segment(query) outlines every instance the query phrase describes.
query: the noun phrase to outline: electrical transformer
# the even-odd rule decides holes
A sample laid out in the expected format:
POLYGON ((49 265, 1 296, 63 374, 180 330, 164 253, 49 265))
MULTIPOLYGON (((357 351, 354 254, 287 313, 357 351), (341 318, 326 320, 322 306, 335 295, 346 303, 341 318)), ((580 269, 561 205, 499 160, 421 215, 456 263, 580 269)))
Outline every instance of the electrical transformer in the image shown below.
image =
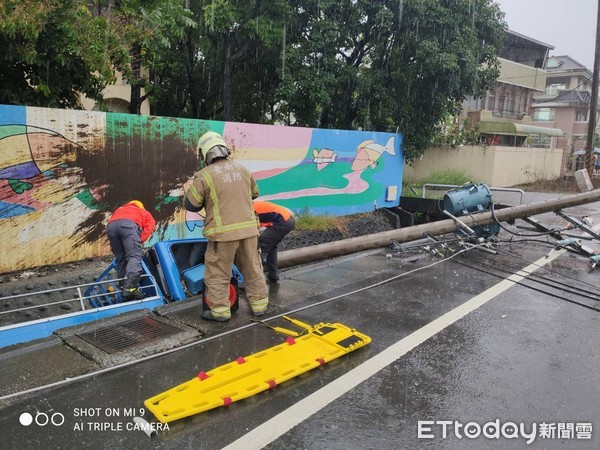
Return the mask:
MULTIPOLYGON (((476 218, 477 213, 486 212, 490 211, 493 205, 492 198, 492 194, 489 188, 483 183, 475 184, 470 182, 446 192, 443 198, 443 209, 453 215, 457 217, 469 215, 476 218)), ((477 225, 471 227, 479 237, 488 237, 497 235, 500 228, 498 223, 491 223, 487 224, 477 225)))

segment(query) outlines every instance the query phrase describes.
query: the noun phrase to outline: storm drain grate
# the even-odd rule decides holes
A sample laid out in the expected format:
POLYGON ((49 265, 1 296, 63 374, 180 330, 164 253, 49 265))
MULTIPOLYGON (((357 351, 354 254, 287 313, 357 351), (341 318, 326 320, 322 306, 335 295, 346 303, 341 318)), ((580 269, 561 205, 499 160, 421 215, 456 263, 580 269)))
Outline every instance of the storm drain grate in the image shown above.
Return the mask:
POLYGON ((96 330, 88 333, 77 334, 77 336, 107 353, 111 354, 126 350, 134 346, 148 343, 155 340, 181 332, 182 330, 158 321, 150 317, 142 317, 96 330))

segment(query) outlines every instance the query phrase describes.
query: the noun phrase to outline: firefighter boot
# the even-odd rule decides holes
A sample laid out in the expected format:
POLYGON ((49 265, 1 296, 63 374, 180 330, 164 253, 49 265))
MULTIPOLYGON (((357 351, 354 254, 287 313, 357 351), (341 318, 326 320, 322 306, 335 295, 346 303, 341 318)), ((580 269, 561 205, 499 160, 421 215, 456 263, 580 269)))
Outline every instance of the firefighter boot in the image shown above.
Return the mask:
POLYGON ((123 301, 140 300, 145 298, 145 294, 139 289, 138 284, 140 277, 138 274, 127 274, 124 282, 122 294, 123 301))

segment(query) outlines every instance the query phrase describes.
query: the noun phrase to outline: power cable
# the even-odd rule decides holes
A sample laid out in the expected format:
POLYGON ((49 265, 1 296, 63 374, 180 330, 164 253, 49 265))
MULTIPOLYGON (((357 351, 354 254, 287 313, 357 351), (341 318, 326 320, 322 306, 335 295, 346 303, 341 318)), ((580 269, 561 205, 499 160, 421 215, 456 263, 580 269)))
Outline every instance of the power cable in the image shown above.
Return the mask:
MULTIPOLYGON (((595 289, 597 289, 596 285, 580 280, 574 277, 567 274, 557 272, 551 269, 546 266, 543 267, 532 262, 528 262, 525 258, 522 257, 517 254, 516 257, 514 254, 510 253, 510 255, 514 256, 519 259, 531 265, 535 265, 539 268, 541 268, 546 271, 554 274, 562 276, 564 278, 573 279, 571 280, 576 281, 581 284, 586 285, 595 289)), ((497 249, 502 252, 508 255, 509 253, 506 249, 497 249)))
MULTIPOLYGON (((52 388, 62 386, 77 381, 79 381, 144 362, 201 344, 244 330, 260 325, 257 321, 205 338, 185 344, 181 346, 129 361, 70 378, 6 395, 0 397, 0 402, 25 395, 34 393, 52 388)), ((461 250, 447 258, 436 261, 431 264, 411 270, 367 286, 342 294, 302 307, 264 319, 262 323, 267 322, 327 303, 374 288, 422 270, 427 269, 444 262, 470 250, 477 248, 484 244, 480 244, 461 250)))
MULTIPOLYGON (((592 310, 596 312, 600 312, 600 309, 581 303, 557 295, 532 286, 526 284, 521 281, 517 281, 511 280, 513 282, 524 287, 564 301, 592 310)), ((503 279, 507 279, 507 277, 488 271, 478 267, 472 266, 460 261, 456 261, 460 264, 475 270, 503 279)))
POLYGON ((566 231, 566 229, 557 229, 559 228, 552 229, 546 232, 534 233, 528 234, 520 233, 516 233, 504 226, 502 224, 498 219, 495 213, 495 205, 492 201, 491 212, 492 216, 495 222, 504 230, 510 234, 518 236, 532 237, 541 236, 545 236, 550 235, 553 233, 559 233, 562 231, 566 231))
MULTIPOLYGON (((532 290, 538 292, 542 293, 546 295, 566 302, 571 303, 596 312, 600 312, 599 308, 583 303, 578 302, 565 297, 554 294, 549 291, 534 287, 520 281, 515 282, 515 283, 532 290)), ((490 275, 506 279, 506 278, 501 275, 495 274, 491 272, 482 270, 484 272, 490 275)), ((558 290, 565 292, 565 289, 554 288, 558 290)), ((587 298, 591 297, 575 294, 587 298)), ((474 267, 472 268, 475 270, 481 270, 474 267)), ((591 299, 593 300, 600 301, 600 300, 596 299, 591 299)), ((545 284, 538 281, 538 283, 545 284)), ((536 281, 535 279, 531 281, 536 281)))
MULTIPOLYGON (((539 274, 532 274, 531 280, 543 285, 558 289, 564 292, 574 294, 584 298, 600 302, 600 294, 587 290, 581 289, 557 280, 549 278, 539 274)), ((514 273, 514 270, 518 270, 520 269, 514 268, 507 264, 502 263, 498 264, 509 268, 503 268, 496 266, 492 266, 488 264, 481 264, 482 260, 476 257, 480 263, 480 267, 497 269, 498 270, 507 273, 514 273)))

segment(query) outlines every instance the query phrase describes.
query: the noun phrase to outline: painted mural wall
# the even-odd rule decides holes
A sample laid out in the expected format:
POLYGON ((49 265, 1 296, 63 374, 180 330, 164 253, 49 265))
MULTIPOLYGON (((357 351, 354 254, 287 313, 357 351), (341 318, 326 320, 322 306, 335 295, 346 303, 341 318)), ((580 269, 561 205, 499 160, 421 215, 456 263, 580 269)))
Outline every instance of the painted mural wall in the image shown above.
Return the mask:
POLYGON ((302 128, 95 112, 0 105, 0 273, 111 254, 104 232, 106 221, 113 210, 132 199, 140 200, 156 219, 158 227, 146 246, 160 240, 200 236, 203 224, 203 214, 188 213, 182 207, 183 185, 199 167, 196 146, 199 136, 210 130, 222 134, 232 150, 232 157, 251 170, 257 180, 262 198, 301 212, 340 215, 369 211, 377 207, 397 206, 403 171, 403 139, 401 134, 302 128), (393 195, 393 186, 397 187, 398 194, 393 195))

